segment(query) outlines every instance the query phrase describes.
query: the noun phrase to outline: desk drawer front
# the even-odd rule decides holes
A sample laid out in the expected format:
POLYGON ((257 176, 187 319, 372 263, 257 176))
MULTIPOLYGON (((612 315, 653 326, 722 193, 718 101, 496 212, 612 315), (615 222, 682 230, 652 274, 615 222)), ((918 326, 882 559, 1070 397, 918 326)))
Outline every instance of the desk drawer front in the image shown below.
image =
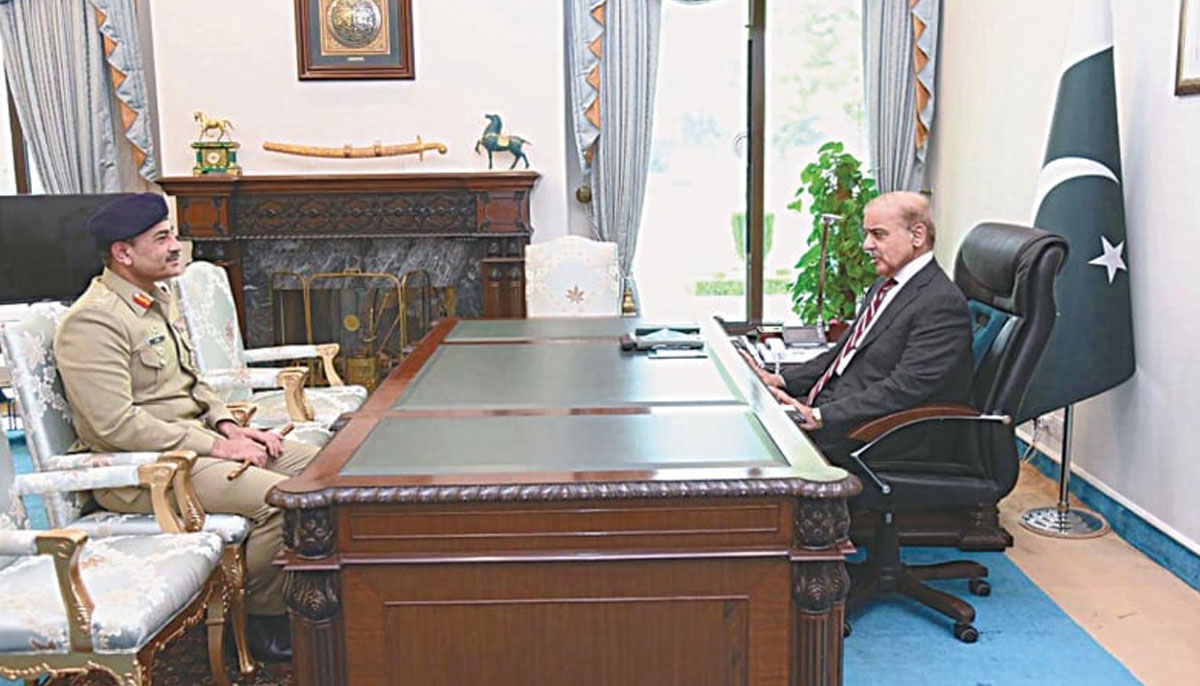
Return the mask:
POLYGON ((408 506, 385 505, 352 507, 340 518, 339 549, 347 553, 466 554, 503 551, 540 553, 583 550, 613 553, 625 551, 707 551, 762 548, 786 550, 793 531, 791 502, 785 499, 752 502, 728 500, 684 501, 669 505, 631 501, 616 503, 539 503, 408 506))

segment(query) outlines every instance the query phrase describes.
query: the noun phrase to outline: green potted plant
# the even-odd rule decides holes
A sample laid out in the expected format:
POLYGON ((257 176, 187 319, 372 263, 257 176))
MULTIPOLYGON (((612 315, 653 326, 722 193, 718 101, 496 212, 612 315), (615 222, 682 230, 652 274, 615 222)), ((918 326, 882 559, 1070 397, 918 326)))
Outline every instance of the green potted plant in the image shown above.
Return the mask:
POLYGON ((818 159, 805 167, 800 174, 801 183, 787 208, 804 213, 804 192, 811 196, 809 208, 813 227, 807 241, 808 248, 796 263, 797 275, 790 288, 794 310, 805 323, 825 322, 829 330, 827 339, 834 340, 854 317, 857 301, 877 275, 863 247, 861 229, 864 208, 878 193, 874 180, 863 174, 860 161, 845 151, 842 142, 831 141, 821 146, 818 159), (822 247, 823 226, 822 216, 841 217, 831 221, 822 247), (824 292, 818 296, 822 253, 824 252, 824 292), (819 312, 818 299, 823 301, 819 312))

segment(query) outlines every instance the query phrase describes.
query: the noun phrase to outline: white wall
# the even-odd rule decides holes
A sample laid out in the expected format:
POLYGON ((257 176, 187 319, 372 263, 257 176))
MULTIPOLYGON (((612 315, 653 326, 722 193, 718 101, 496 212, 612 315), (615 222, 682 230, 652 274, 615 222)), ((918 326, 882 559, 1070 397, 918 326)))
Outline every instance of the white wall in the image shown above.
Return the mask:
MULTIPOLYGON (((1082 473, 1200 553, 1200 509, 1195 506, 1200 480, 1200 462, 1195 454, 1200 403, 1200 365, 1195 364, 1200 317, 1195 240, 1200 203, 1195 180, 1200 177, 1200 95, 1177 97, 1173 95, 1179 3, 1114 0, 1114 33, 1118 104, 1122 140, 1129 265, 1132 291, 1137 370, 1133 378, 1116 389, 1076 406, 1072 459, 1082 473)), ((979 220, 1030 222, 1034 192, 1052 112, 1060 61, 1074 2, 1034 0, 948 0, 943 7, 936 147, 932 150, 931 181, 940 236, 938 257, 948 265, 964 233, 979 220)))
MULTIPOLYGON (((534 142, 526 151, 535 170, 543 174, 533 194, 531 210, 536 242, 567 234, 567 158, 564 107, 562 3, 549 0, 506 0, 502 2, 443 0, 413 2, 415 80, 302 82, 297 79, 294 0, 207 0, 203 2, 155 2, 152 18, 164 176, 190 175, 195 156, 189 145, 198 132, 191 115, 196 110, 234 122, 240 162, 246 175, 426 172, 487 170, 487 158, 472 151, 485 123, 483 113, 501 113, 506 133, 517 134, 534 142), (412 156, 356 160, 307 158, 262 151, 261 144, 267 141, 333 147, 414 141, 418 134, 426 141, 446 142, 448 154, 427 153, 423 162, 412 156)), ((512 157, 498 153, 495 168, 506 168, 512 157)))

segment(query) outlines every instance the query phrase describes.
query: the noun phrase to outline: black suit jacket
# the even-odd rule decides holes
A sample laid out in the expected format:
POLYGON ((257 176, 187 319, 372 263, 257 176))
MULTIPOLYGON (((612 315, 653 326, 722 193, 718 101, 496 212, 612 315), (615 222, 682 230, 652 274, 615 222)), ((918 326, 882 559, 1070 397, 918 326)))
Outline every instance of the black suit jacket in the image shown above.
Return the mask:
MULTIPOLYGON (((910 278, 879 316, 841 376, 834 375, 813 403, 821 410, 823 427, 809 434, 832 461, 843 462, 855 445, 844 436, 857 425, 900 410, 931 403, 968 404, 972 370, 970 317, 965 297, 934 260, 910 278)), ((835 346, 813 360, 783 371, 787 392, 802 401, 845 344, 853 325, 835 346)), ((886 451, 890 459, 916 459, 922 455, 937 455, 942 438, 928 428, 903 430, 886 451)), ((868 291, 865 302, 869 302, 883 282, 881 277, 868 291)))

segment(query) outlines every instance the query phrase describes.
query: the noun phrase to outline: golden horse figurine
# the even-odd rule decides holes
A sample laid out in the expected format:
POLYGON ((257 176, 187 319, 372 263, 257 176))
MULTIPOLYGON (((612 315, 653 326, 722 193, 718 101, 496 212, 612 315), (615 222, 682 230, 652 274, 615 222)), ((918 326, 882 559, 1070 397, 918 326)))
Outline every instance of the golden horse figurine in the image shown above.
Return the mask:
POLYGON ((198 140, 203 141, 210 131, 217 131, 217 136, 214 140, 219 141, 227 136, 234 127, 228 119, 210 119, 204 115, 201 111, 195 111, 193 116, 194 120, 200 123, 200 132, 198 140))

